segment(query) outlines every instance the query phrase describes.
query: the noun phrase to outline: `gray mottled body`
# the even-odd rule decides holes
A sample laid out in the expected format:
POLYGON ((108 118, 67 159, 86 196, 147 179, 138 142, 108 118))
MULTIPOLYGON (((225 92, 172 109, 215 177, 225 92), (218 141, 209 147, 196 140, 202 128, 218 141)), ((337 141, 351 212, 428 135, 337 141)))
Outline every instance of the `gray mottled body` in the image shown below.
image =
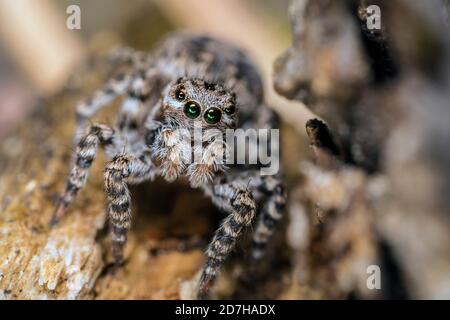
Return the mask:
POLYGON ((105 169, 105 189, 108 201, 108 212, 112 227, 113 253, 116 262, 122 262, 123 250, 131 223, 131 198, 128 185, 150 180, 159 175, 170 181, 180 178, 188 179, 192 187, 201 187, 217 206, 229 213, 217 231, 206 251, 207 258, 199 286, 199 297, 205 297, 223 262, 232 251, 243 232, 254 224, 253 243, 251 259, 258 262, 264 255, 265 247, 282 215, 285 201, 285 192, 282 184, 277 176, 260 176, 259 165, 226 165, 222 162, 224 150, 228 148, 222 139, 227 129, 243 128, 264 129, 277 128, 277 117, 263 102, 262 84, 259 75, 247 57, 237 48, 229 44, 209 37, 178 33, 168 37, 150 54, 139 53, 129 49, 118 51, 110 59, 116 63, 129 63, 133 66, 131 72, 110 80, 103 87, 77 106, 76 159, 60 202, 55 211, 53 222, 57 222, 86 181, 89 169, 96 155, 98 147, 104 147, 109 159, 105 169), (87 119, 120 95, 126 95, 121 108, 116 129, 102 124, 95 124, 86 129, 87 119), (216 130, 220 135, 203 135, 200 142, 201 148, 194 147, 193 132, 197 128, 216 130), (192 159, 202 159, 198 163, 192 159))

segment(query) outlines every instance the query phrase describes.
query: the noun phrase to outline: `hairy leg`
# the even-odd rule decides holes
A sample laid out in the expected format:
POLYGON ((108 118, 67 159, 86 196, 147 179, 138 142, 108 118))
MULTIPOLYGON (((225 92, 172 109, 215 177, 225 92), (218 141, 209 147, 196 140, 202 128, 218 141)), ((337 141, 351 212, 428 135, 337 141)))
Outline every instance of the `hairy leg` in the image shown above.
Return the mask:
POLYGON ((113 256, 115 263, 120 264, 123 262, 123 249, 127 239, 127 233, 131 224, 131 196, 128 188, 128 184, 135 184, 153 178, 154 172, 154 167, 150 159, 150 153, 147 152, 138 157, 130 155, 117 155, 114 159, 107 163, 105 171, 105 188, 107 196, 108 206, 108 213, 112 229, 112 244, 113 256))
POLYGON ((132 80, 132 76, 122 74, 108 81, 102 89, 100 89, 93 93, 91 97, 77 104, 76 109, 76 129, 74 141, 75 145, 78 143, 78 140, 85 130, 87 120, 95 114, 99 110, 113 101, 117 97, 124 94, 127 90, 132 80))
POLYGON ((123 139, 127 145, 134 145, 140 141, 143 133, 139 129, 144 128, 144 124, 150 106, 155 103, 159 97, 159 88, 160 80, 157 70, 150 68, 146 69, 146 64, 142 63, 134 63, 134 69, 126 74, 122 74, 111 80, 101 89, 95 92, 92 97, 77 105, 76 111, 77 119, 74 143, 76 145, 86 126, 87 120, 117 97, 126 95, 121 107, 120 113, 118 119, 118 125, 123 139))
POLYGON ((145 67, 148 61, 149 56, 144 52, 136 50, 130 47, 118 47, 108 54, 106 61, 109 65, 117 66, 124 65, 124 64, 131 67, 135 69, 145 67))
POLYGON ((97 154, 98 147, 101 146, 114 151, 117 142, 115 139, 114 129, 106 125, 101 124, 97 124, 91 126, 88 132, 79 142, 76 151, 76 161, 70 173, 65 190, 60 199, 59 203, 54 212, 51 222, 51 224, 56 224, 63 215, 65 210, 74 200, 77 193, 86 183, 90 167, 97 154))
POLYGON ((139 130, 145 128, 145 123, 152 111, 156 107, 160 94, 160 78, 155 71, 148 69, 137 73, 128 88, 126 96, 121 106, 118 122, 118 128, 131 139, 140 139, 139 130))
POLYGON ((278 223, 282 219, 286 202, 286 197, 284 185, 279 178, 271 176, 261 176, 255 181, 257 189, 268 196, 265 204, 261 209, 252 238, 251 259, 253 264, 257 264, 265 255, 266 247, 272 236, 278 223))
POLYGON ((205 298, 222 265, 235 247, 237 242, 246 229, 253 223, 256 210, 256 205, 251 193, 245 189, 239 186, 231 184, 223 184, 214 186, 211 195, 215 203, 223 203, 222 207, 227 208, 231 211, 227 218, 224 219, 221 225, 216 232, 206 251, 206 263, 202 273, 199 285, 198 298, 205 298))
POLYGON ((112 78, 100 89, 93 93, 91 97, 79 103, 76 107, 77 122, 78 121, 82 127, 85 120, 91 117, 99 110, 111 102, 113 99, 126 93, 133 81, 145 75, 149 59, 147 55, 139 51, 127 47, 123 47, 114 50, 106 59, 106 63, 113 66, 113 68, 124 64, 129 65, 128 69, 112 78))

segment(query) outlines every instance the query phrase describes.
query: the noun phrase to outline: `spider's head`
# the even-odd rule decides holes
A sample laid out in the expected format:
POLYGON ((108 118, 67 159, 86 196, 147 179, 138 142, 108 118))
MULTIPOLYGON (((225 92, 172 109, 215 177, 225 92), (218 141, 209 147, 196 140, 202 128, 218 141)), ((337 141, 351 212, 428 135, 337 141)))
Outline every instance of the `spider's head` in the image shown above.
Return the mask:
POLYGON ((211 83, 198 79, 181 78, 169 86, 168 90, 164 96, 162 105, 163 117, 167 120, 185 128, 194 128, 194 125, 199 125, 204 129, 214 128, 223 131, 227 129, 235 128, 237 111, 235 94, 226 90, 220 85, 211 83))
POLYGON ((226 133, 226 129, 235 129, 237 118, 236 95, 217 84, 213 84, 199 79, 181 78, 167 87, 162 99, 161 115, 167 126, 162 130, 158 138, 160 142, 156 144, 156 151, 161 162, 160 167, 162 174, 168 181, 172 181, 184 173, 188 178, 193 187, 197 187, 203 184, 211 182, 217 172, 227 169, 224 162, 227 152, 226 141, 222 140, 226 133), (197 140, 200 136, 201 140, 197 140))

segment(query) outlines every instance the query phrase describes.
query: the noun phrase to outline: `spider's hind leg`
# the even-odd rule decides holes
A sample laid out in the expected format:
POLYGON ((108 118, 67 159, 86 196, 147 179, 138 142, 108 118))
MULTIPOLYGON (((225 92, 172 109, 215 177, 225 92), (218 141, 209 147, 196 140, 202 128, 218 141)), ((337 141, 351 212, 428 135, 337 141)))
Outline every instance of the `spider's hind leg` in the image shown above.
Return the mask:
POLYGON ((77 104, 76 109, 77 121, 82 122, 91 117, 99 110, 105 106, 117 97, 125 93, 132 82, 137 76, 137 70, 145 70, 148 58, 146 54, 128 47, 120 47, 115 49, 103 60, 108 66, 112 70, 116 69, 120 66, 127 65, 127 69, 111 77, 102 88, 93 93, 91 97, 77 104))
POLYGON ((283 217, 286 201, 286 195, 284 186, 280 178, 273 176, 261 176, 256 181, 258 190, 267 195, 267 199, 259 215, 252 238, 251 256, 250 257, 252 265, 257 265, 265 256, 267 249, 267 245, 275 231, 275 228, 283 217))
POLYGON ((76 107, 76 128, 74 140, 74 144, 77 145, 81 136, 82 136, 86 127, 87 120, 102 108, 112 102, 116 98, 124 94, 127 90, 132 80, 132 76, 121 74, 110 80, 100 89, 96 91, 87 99, 78 103, 76 107))
MULTIPOLYGON (((136 52, 128 52, 124 58, 119 51, 119 57, 111 59, 113 63, 119 63, 115 60, 121 61, 125 59, 130 59, 132 63, 131 69, 117 75, 108 80, 102 88, 96 91, 87 99, 77 104, 76 109, 76 125, 75 144, 76 144, 86 125, 87 120, 96 114, 101 109, 109 104, 118 97, 128 93, 128 98, 135 98, 144 99, 148 90, 149 77, 155 77, 156 71, 148 68, 145 56, 136 52), (138 58, 133 55, 134 53, 138 58)), ((122 110, 126 109, 130 105, 130 101, 125 100, 122 110)))
POLYGON ((137 72, 133 80, 130 84, 127 90, 126 95, 121 105, 118 121, 117 125, 121 132, 131 140, 141 139, 139 130, 145 128, 145 122, 150 114, 153 112, 160 96, 161 84, 162 81, 155 69, 149 69, 137 72))

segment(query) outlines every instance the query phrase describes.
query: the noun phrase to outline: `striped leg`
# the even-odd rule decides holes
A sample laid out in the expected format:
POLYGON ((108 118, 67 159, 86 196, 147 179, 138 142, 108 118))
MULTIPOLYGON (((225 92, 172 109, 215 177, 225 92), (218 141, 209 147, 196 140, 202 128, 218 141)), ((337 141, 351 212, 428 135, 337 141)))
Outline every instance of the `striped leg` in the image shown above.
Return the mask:
POLYGON ((105 176, 105 189, 107 194, 108 206, 108 213, 112 229, 112 244, 113 256, 115 263, 120 264, 123 262, 123 248, 127 239, 127 233, 131 224, 131 197, 127 184, 139 183, 152 178, 154 174, 154 168, 150 160, 149 153, 146 153, 137 158, 129 155, 121 155, 117 156, 106 165, 105 176))
POLYGON ((142 67, 147 63, 148 57, 146 53, 136 50, 130 47, 118 47, 111 52, 107 57, 106 62, 110 65, 116 66, 127 65, 136 69, 142 67))
POLYGON ((132 81, 127 91, 127 95, 122 104, 121 107, 118 125, 119 129, 131 138, 133 135, 136 136, 138 132, 138 128, 142 126, 139 119, 145 120, 149 108, 146 106, 147 102, 153 103, 156 101, 149 101, 155 89, 157 80, 155 76, 152 76, 145 71, 141 72, 138 72, 132 81))
POLYGON ((286 200, 286 196, 283 184, 279 179, 271 176, 264 176, 259 179, 257 187, 260 191, 268 195, 268 198, 259 215, 253 235, 251 253, 251 258, 253 263, 257 263, 264 257, 267 244, 270 240, 275 230, 276 226, 283 216, 286 200))
POLYGON ((89 132, 79 141, 76 151, 76 161, 71 171, 69 178, 67 182, 65 191, 61 197, 59 203, 54 212, 51 222, 51 224, 56 224, 63 215, 65 210, 73 201, 78 191, 85 185, 88 175, 89 170, 96 155, 99 145, 108 148, 114 149, 116 141, 114 141, 114 130, 108 126, 101 124, 90 126, 89 132))
POLYGON ((225 207, 229 207, 231 211, 230 215, 224 220, 214 236, 206 251, 206 264, 203 270, 199 285, 198 298, 205 298, 211 285, 215 279, 221 267, 225 260, 230 254, 235 247, 238 240, 245 230, 253 223, 256 210, 256 205, 251 193, 242 188, 234 186, 230 184, 224 184, 215 186, 213 192, 214 201, 219 203, 223 202, 225 207))
POLYGON ((132 80, 132 76, 122 74, 107 82, 103 88, 96 91, 91 97, 84 101, 79 103, 76 107, 76 131, 74 145, 78 144, 78 140, 82 135, 85 129, 87 120, 102 108, 110 103, 117 97, 125 93, 130 85, 132 80))
POLYGON ((127 70, 123 73, 119 74, 107 82, 102 89, 96 91, 92 96, 92 97, 78 104, 76 110, 77 119, 81 122, 91 117, 100 109, 117 97, 125 93, 134 80, 145 74, 146 66, 148 63, 148 56, 142 52, 126 47, 116 49, 107 57, 106 61, 109 66, 117 66, 125 64, 129 65, 132 68, 127 70))
POLYGON ((122 134, 126 136, 128 143, 132 143, 140 139, 139 137, 138 130, 141 125, 139 122, 140 117, 146 119, 145 106, 155 89, 155 83, 158 83, 156 70, 150 69, 139 69, 131 74, 122 74, 111 80, 101 89, 95 92, 91 98, 77 105, 76 110, 77 120, 74 144, 77 145, 79 137, 84 133, 87 120, 103 107, 107 105, 118 96, 127 95, 122 104, 120 113, 118 126, 122 134))

